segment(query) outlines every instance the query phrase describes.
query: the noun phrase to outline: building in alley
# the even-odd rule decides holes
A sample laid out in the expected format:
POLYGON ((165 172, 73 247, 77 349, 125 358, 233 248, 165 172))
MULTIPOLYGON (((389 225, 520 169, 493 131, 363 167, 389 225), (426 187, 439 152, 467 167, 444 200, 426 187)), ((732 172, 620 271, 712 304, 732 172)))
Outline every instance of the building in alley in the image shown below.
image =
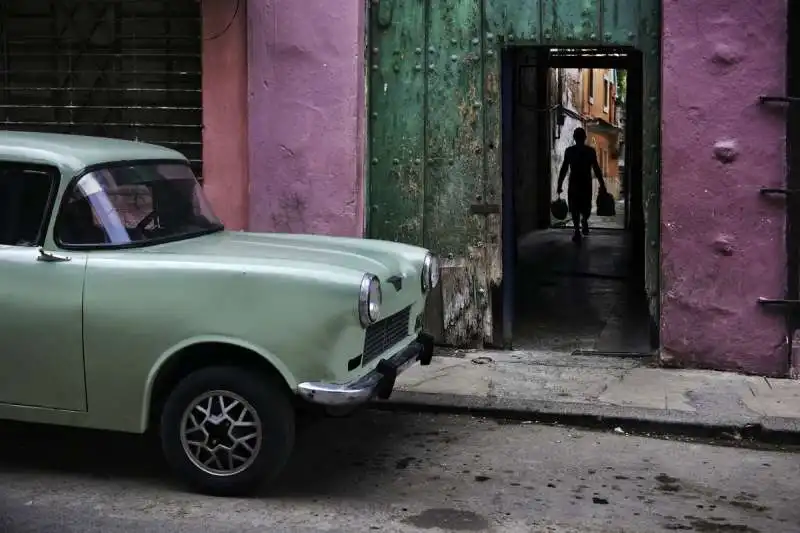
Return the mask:
POLYGON ((619 198, 620 186, 619 163, 619 149, 622 133, 618 119, 618 99, 619 95, 617 79, 617 71, 613 69, 590 69, 581 71, 582 92, 581 105, 581 113, 584 118, 589 143, 597 151, 599 163, 605 177, 608 189, 615 197, 619 198))
MULTIPOLYGON (((552 134, 554 139, 551 154, 551 176, 557 176, 563 162, 566 149, 573 144, 572 135, 576 128, 585 128, 585 123, 581 114, 583 94, 583 87, 580 69, 569 68, 553 69, 550 74, 552 78, 550 88, 551 93, 554 100, 555 120, 551 120, 552 134)), ((555 198, 557 194, 557 180, 551 180, 551 198, 555 198)))

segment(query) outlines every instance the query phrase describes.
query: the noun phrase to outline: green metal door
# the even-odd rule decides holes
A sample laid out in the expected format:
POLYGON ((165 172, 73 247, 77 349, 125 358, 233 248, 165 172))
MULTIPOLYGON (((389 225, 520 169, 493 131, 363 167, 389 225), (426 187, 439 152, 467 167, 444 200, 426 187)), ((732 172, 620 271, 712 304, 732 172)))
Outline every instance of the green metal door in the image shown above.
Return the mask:
POLYGON ((501 146, 500 58, 502 49, 511 46, 629 46, 641 50, 644 56, 644 117, 648 117, 642 132, 644 179, 644 208, 648 221, 647 286, 653 316, 658 317, 658 215, 660 44, 660 0, 371 0, 369 23, 369 156, 368 233, 370 237, 423 245, 444 257, 441 289, 432 306, 438 316, 440 342, 461 346, 490 341, 493 331, 491 292, 502 280, 501 241, 501 146))

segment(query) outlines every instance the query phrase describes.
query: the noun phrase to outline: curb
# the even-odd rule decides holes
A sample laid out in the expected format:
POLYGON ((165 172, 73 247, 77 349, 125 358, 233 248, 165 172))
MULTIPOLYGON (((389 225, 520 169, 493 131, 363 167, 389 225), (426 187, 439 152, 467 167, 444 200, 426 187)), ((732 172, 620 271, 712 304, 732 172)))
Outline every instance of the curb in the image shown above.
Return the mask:
POLYGON ((739 445, 758 443, 774 445, 800 445, 800 421, 775 417, 742 416, 734 417, 710 416, 694 413, 646 408, 617 406, 595 403, 560 402, 523 399, 507 399, 469 395, 426 393, 396 391, 389 400, 373 401, 369 408, 385 411, 471 415, 500 420, 546 424, 558 424, 588 429, 603 430, 622 428, 627 435, 669 435, 697 439, 708 439, 739 445))

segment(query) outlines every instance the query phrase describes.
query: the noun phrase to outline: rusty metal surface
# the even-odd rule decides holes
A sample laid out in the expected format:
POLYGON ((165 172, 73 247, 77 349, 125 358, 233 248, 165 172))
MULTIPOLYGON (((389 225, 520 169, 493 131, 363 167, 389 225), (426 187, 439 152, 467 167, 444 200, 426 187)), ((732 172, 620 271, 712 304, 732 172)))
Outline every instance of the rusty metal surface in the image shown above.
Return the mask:
POLYGON ((457 2, 430 2, 427 20, 429 67, 427 71, 427 87, 425 121, 428 164, 425 175, 425 245, 446 254, 463 254, 464 245, 477 247, 483 239, 483 217, 471 215, 470 204, 483 203, 484 149, 484 102, 482 86, 483 68, 479 2, 457 2))
POLYGON ((372 3, 370 12, 369 97, 370 118, 368 127, 370 160, 369 215, 369 236, 419 245, 423 243, 423 176, 425 164, 424 102, 425 96, 425 80, 424 61, 426 5, 425 0, 385 0, 372 3))
POLYGON ((485 100, 483 88, 484 44, 481 38, 481 7, 479 2, 433 2, 429 3, 427 22, 428 64, 425 123, 428 164, 425 175, 425 245, 446 255, 445 281, 442 286, 444 306, 444 343, 462 346, 475 337, 481 338, 486 291, 483 285, 485 258, 484 246, 486 215, 474 215, 470 206, 485 204, 485 100))
MULTIPOLYGON (((500 237, 502 217, 491 209, 474 208, 476 204, 498 204, 502 203, 500 61, 503 48, 520 45, 636 47, 644 52, 647 83, 645 112, 651 117, 659 117, 659 0, 448 0, 370 0, 369 146, 371 162, 369 176, 369 236, 425 245, 445 257, 442 296, 443 329, 439 340, 454 344, 467 344, 490 339, 493 327, 491 288, 502 280, 500 237)), ((648 242, 655 237, 657 251, 658 119, 644 129, 645 165, 645 205, 649 226, 648 242)), ((647 284, 653 311, 657 317, 658 255, 651 251, 648 256, 647 284)))

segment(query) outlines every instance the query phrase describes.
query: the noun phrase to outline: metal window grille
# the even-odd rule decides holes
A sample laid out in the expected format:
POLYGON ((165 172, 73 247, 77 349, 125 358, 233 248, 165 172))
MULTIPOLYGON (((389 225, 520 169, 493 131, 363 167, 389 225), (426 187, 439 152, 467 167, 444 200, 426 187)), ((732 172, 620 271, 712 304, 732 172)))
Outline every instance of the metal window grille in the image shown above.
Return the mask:
POLYGON ((198 0, 1 0, 0 5, 0 128, 7 129, 105 136, 154 143, 176 149, 189 158, 198 176, 202 176, 201 14, 198 0))

